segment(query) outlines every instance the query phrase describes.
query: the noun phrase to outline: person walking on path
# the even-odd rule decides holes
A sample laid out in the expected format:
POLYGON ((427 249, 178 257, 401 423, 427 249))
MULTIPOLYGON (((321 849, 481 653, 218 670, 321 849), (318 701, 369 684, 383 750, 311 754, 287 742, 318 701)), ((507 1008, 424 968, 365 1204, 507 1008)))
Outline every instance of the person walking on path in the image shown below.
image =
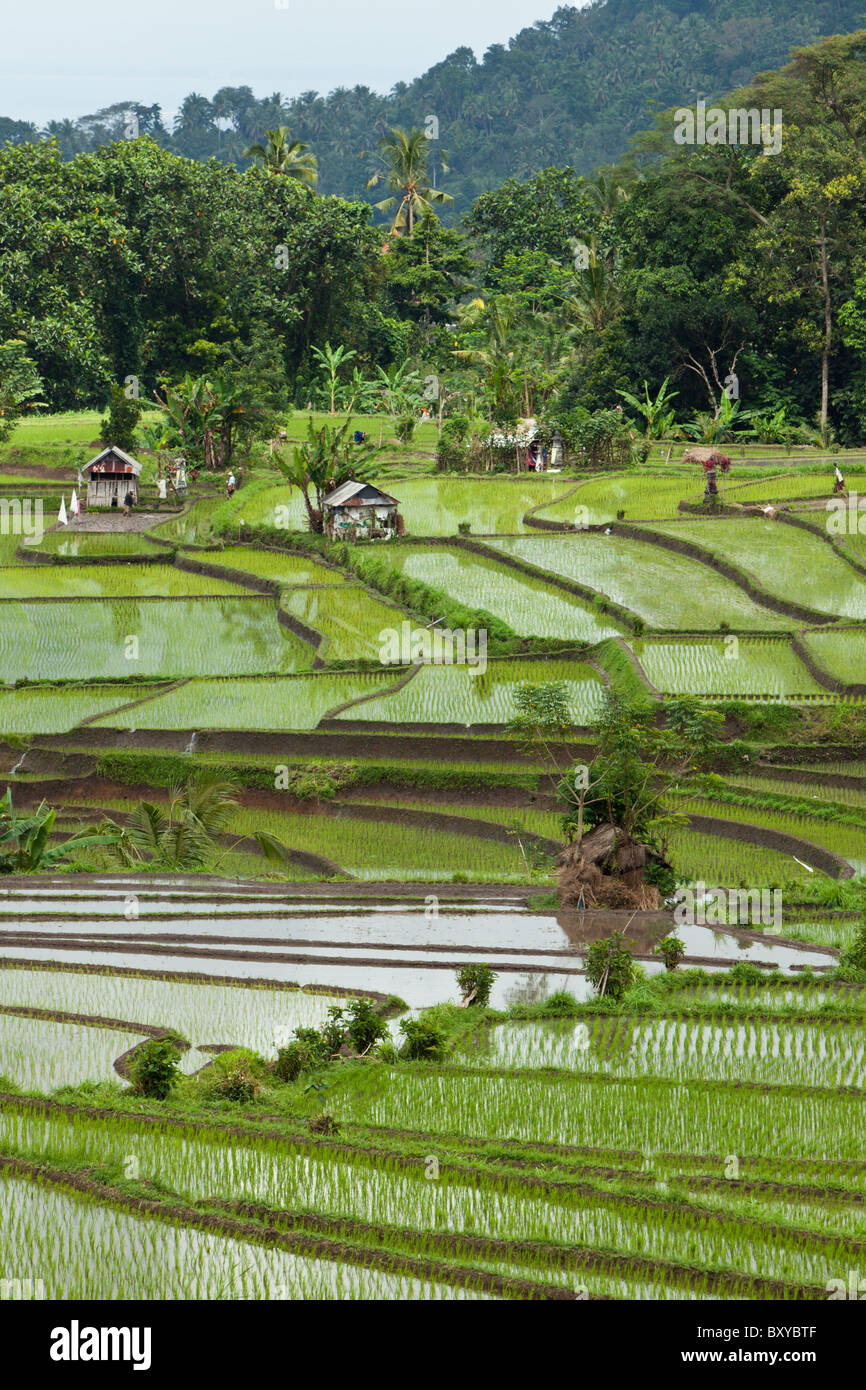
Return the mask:
POLYGON ((230 471, 227 481, 227 494, 230 499, 232 497, 236 489, 236 481, 234 473, 230 471))
POLYGON ((834 493, 844 493, 845 489, 845 483, 844 478, 837 463, 834 467, 834 493))
POLYGON ((124 517, 131 517, 134 498, 131 489, 127 491, 124 500, 124 517))

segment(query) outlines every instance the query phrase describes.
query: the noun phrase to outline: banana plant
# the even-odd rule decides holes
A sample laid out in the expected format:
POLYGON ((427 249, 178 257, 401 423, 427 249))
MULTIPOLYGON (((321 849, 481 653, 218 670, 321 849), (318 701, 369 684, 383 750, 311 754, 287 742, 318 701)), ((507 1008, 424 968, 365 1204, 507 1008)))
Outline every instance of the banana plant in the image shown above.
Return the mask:
POLYGON ((0 873, 29 873, 47 870, 64 861, 82 849, 95 845, 108 845, 111 837, 97 832, 88 832, 53 846, 48 844, 56 819, 57 811, 48 807, 43 800, 36 812, 28 816, 20 816, 13 807, 11 789, 7 786, 5 795, 0 802, 0 873))
POLYGON ((678 392, 668 392, 669 377, 666 377, 654 398, 650 396, 647 380, 643 382, 645 400, 641 400, 627 391, 621 390, 617 391, 639 415, 643 416, 645 421, 644 434, 646 439, 653 440, 663 439, 672 428, 676 411, 667 409, 668 403, 677 396, 678 392))

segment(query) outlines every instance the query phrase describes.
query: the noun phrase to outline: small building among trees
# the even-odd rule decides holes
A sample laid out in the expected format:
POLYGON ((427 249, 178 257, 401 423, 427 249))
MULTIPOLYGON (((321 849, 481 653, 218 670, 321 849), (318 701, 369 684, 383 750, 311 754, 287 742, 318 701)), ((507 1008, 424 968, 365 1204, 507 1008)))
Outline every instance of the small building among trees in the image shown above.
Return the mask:
POLYGON ((82 477, 87 479, 87 507, 122 507, 127 493, 132 492, 134 503, 138 502, 138 479, 143 466, 114 444, 105 449, 81 469, 82 477))
POLYGON ((399 502, 370 483, 348 480, 322 499, 323 533, 331 539, 385 539, 404 532, 404 526, 398 510, 399 502))

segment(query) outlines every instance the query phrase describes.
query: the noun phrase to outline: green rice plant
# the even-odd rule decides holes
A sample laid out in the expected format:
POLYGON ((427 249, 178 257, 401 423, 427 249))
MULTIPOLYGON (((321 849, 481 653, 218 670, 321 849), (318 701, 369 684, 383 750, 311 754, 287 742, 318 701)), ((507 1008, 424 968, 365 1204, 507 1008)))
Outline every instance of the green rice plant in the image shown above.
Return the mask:
MULTIPOLYGON (((846 684, 861 684, 866 682, 866 630, 846 629, 821 629, 802 634, 802 641, 820 667, 833 677, 846 684)), ((866 589, 866 582, 862 578, 857 582, 866 589)))
POLYGON ((783 795, 812 800, 828 805, 843 806, 866 811, 866 787, 858 790, 823 782, 817 776, 812 783, 753 774, 742 776, 726 776, 726 781, 730 786, 769 792, 774 795, 783 795))
POLYGON ((866 1072, 861 1039, 862 1020, 854 1026, 784 1022, 774 1023, 753 1022, 745 1018, 732 1022, 693 1022, 675 1017, 650 1019, 621 1017, 591 1019, 581 1024, 573 1021, 501 1023, 491 1031, 489 1050, 471 1049, 472 1060, 497 1068, 561 1068, 624 1077, 727 1081, 738 1083, 863 1087, 866 1072))
POLYGON ((368 701, 354 710, 347 711, 337 718, 396 721, 407 724, 428 722, 465 724, 506 723, 512 717, 514 692, 525 684, 564 682, 573 719, 576 725, 586 725, 596 717, 602 705, 604 688, 598 675, 590 666, 577 662, 551 658, 543 659, 490 661, 483 675, 469 666, 425 665, 397 692, 368 701))
MULTIPOLYGON (((365 1221, 430 1231, 441 1229, 487 1231, 517 1240, 542 1240, 636 1257, 644 1254, 741 1273, 749 1269, 768 1277, 822 1285, 837 1262, 851 1255, 845 1233, 838 1232, 830 1250, 823 1244, 818 1266, 809 1232, 767 1223, 726 1194, 716 1199, 716 1220, 709 1220, 701 1200, 666 1199, 667 1183, 644 1187, 642 1197, 584 1184, 553 1194, 532 1193, 514 1174, 450 1175, 447 1183, 425 1181, 423 1163, 410 1170, 384 1153, 366 1160, 328 1152, 298 1153, 249 1135, 243 1143, 197 1131, 195 1136, 155 1129, 109 1123, 27 1116, 0 1115, 0 1133, 6 1143, 10 1131, 35 1151, 78 1161, 123 1162, 132 1145, 142 1176, 159 1172, 160 1181, 192 1200, 212 1197, 229 1183, 232 1196, 246 1202, 268 1202, 276 1192, 286 1208, 338 1214, 365 1221)), ((584 1079, 443 1076, 437 1067, 405 1066, 371 1104, 369 1090, 360 1103, 365 1114, 392 1114, 392 1101, 399 1096, 412 1119, 420 1110, 435 1120, 426 1128, 440 1131, 458 1113, 467 1117, 489 1098, 493 1110, 489 1127, 510 1140, 524 1127, 536 1129, 543 1113, 551 1128, 539 1136, 547 1143, 558 1130, 562 1105, 575 1102, 574 1118, 582 1122, 591 1103, 600 1111, 590 1133, 597 1136, 602 1118, 611 1128, 607 1148, 637 1113, 664 1139, 658 1147, 668 1153, 683 1133, 683 1120, 691 1119, 694 1087, 650 1080, 600 1085, 584 1079), (669 1116, 673 1099, 685 1106, 686 1115, 665 1135, 659 1121, 669 1116), (439 1113, 429 1104, 432 1083, 438 1095, 439 1113), (661 1110, 654 1119, 646 1103, 650 1097, 661 1110)), ((736 1141, 762 1133, 779 1100, 762 1096, 754 1118, 744 1114, 734 1089, 716 1086, 713 1096, 717 1113, 700 1123, 694 1136, 718 1132, 718 1119, 732 1123, 736 1141)), ((816 1116, 807 1110, 796 1129, 807 1129, 816 1116)), ((460 1124, 462 1134, 479 1134, 478 1125, 460 1124)), ((817 1117, 828 1112, 829 1102, 815 1101, 817 1117)), ((734 1152, 756 1153, 753 1143, 734 1152)), ((698 1153, 721 1153, 717 1144, 698 1153)))
POLYGON ((705 834, 689 829, 674 829, 668 833, 668 852, 679 881, 689 883, 700 881, 722 886, 771 885, 793 882, 803 883, 818 875, 781 852, 761 846, 705 834))
POLYGON ((723 620, 732 629, 768 630, 791 628, 795 622, 754 603, 738 586, 699 562, 652 545, 620 536, 597 533, 581 536, 546 536, 496 540, 490 543, 493 548, 596 590, 639 616, 646 624, 663 629, 716 630, 723 620))
POLYGON ((384 600, 374 597, 359 585, 346 585, 316 588, 284 589, 280 599, 280 608, 324 635, 328 641, 322 650, 329 659, 349 661, 361 659, 374 660, 379 659, 382 642, 380 635, 385 629, 400 632, 406 612, 384 600))
POLYGON ((90 718, 97 713, 114 709, 118 704, 152 695, 159 687, 143 685, 76 685, 72 686, 36 686, 22 687, 12 690, 0 688, 0 734, 65 733, 85 718, 90 718))
MULTIPOLYGON (((764 588, 776 596, 828 614, 858 619, 866 618, 866 586, 861 575, 845 563, 819 535, 776 521, 756 517, 747 519, 725 518, 704 518, 665 524, 657 528, 660 532, 698 544, 753 575, 764 588)), ((732 627, 739 625, 729 620, 732 627)))
POLYGON ((142 1036, 132 1033, 69 1023, 0 1014, 0 1075, 9 1076, 25 1090, 53 1091, 60 1087, 87 1081, 119 1080, 112 1064, 116 1058, 142 1040, 142 1036))
POLYGON ((287 672, 309 668, 314 656, 313 649, 278 624, 271 598, 235 597, 117 600, 99 604, 79 604, 71 600, 0 605, 0 668, 7 683, 25 680, 87 679, 95 672, 114 678, 287 672))
MULTIPOLYGON (((117 1018, 174 1030, 194 1045, 214 1043, 242 1046, 273 1059, 280 1041, 291 1036, 296 1028, 322 1027, 330 1006, 344 1003, 340 996, 243 983, 225 984, 116 975, 98 970, 66 971, 41 969, 0 968, 0 1004, 117 1018)), ((114 1047, 111 1060, 133 1043, 118 1041, 121 1035, 106 1033, 106 1048, 114 1047)), ((101 1045, 101 1030, 85 1029, 84 1042, 88 1047, 101 1045)), ((45 1025, 50 1040, 72 1036, 67 1032, 58 1034, 59 1025, 45 1025)), ((79 1079, 89 1076, 76 1062, 79 1079)))
POLYGON ((157 551, 164 553, 163 549, 139 532, 93 532, 69 530, 62 528, 55 531, 46 531, 38 546, 34 545, 33 550, 68 559, 119 555, 152 554, 157 551))
POLYGON ((582 483, 572 495, 538 511, 537 518, 574 524, 578 519, 589 525, 601 525, 615 520, 621 510, 627 520, 659 519, 678 516, 678 505, 681 500, 700 503, 703 493, 703 481, 695 471, 692 475, 681 475, 674 477, 640 474, 609 474, 582 483))
POLYGON ((216 511, 225 504, 225 498, 218 496, 200 498, 181 514, 172 515, 166 520, 156 522, 152 528, 153 533, 164 540, 182 545, 207 545, 212 543, 213 539, 211 520, 216 511))
POLYGON ((789 695, 818 694, 823 691, 802 664, 785 637, 771 638, 690 638, 677 641, 652 638, 633 640, 631 645, 651 682, 665 694, 724 695, 735 698, 740 695, 761 695, 780 699, 789 695))
POLYGON ((525 636, 546 636, 595 643, 622 630, 612 620, 577 598, 545 586, 544 582, 512 571, 485 557, 443 547, 421 546, 390 547, 387 559, 408 578, 421 580, 470 608, 482 609, 505 621, 516 632, 525 636))
MULTIPOLYGON (((348 701, 377 693, 397 679, 397 673, 363 672, 325 672, 285 678, 278 677, 194 680, 164 695, 159 695, 129 711, 122 710, 95 721, 96 726, 144 729, 191 729, 301 730, 315 728, 323 716, 348 701)), ((364 704, 356 707, 356 715, 363 718, 364 704)), ((0 694, 0 722, 3 715, 3 698, 0 694)))
POLYGON ((319 1260, 201 1230, 137 1217, 4 1173, 0 1179, 3 1200, 0 1221, 0 1255, 4 1270, 26 1270, 42 1281, 43 1297, 58 1300, 300 1300, 484 1298, 475 1291, 347 1263, 319 1260))
POLYGON ((230 829, 246 835, 261 831, 272 835, 289 847, 314 852, 336 862, 341 867, 360 879, 449 880, 458 874, 477 881, 520 881, 527 876, 526 864, 518 844, 483 839, 459 829, 452 831, 432 830, 402 823, 374 822, 327 814, 299 814, 242 809, 234 814, 230 829))
POLYGON ((675 796, 676 810, 777 830, 830 850, 852 863, 858 873, 866 872, 866 826, 851 825, 837 819, 826 820, 724 800, 683 796, 675 796))
POLYGON ((758 501, 775 504, 797 498, 831 497, 833 492, 833 475, 831 469, 820 473, 789 472, 781 476, 772 476, 745 483, 725 483, 725 500, 738 505, 758 501))
POLYGON ((161 597, 244 594, 244 588, 225 580, 186 572, 169 565, 123 565, 55 566, 23 566, 8 570, 0 570, 0 600, 23 600, 37 598, 63 599, 80 598, 161 597))
POLYGON ((219 551, 211 551, 200 557, 205 563, 246 571, 253 575, 293 586, 306 585, 341 585, 346 583, 345 577, 337 570, 329 567, 314 558, 298 553, 272 550, 250 546, 229 546, 219 551))

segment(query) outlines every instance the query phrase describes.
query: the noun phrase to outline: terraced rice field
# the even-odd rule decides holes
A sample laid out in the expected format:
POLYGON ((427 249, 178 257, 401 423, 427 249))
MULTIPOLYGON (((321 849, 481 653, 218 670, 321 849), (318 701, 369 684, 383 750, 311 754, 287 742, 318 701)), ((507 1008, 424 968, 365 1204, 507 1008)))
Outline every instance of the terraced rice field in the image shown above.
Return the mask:
POLYGON ((27 686, 12 690, 0 688, 0 733, 20 734, 65 732, 102 711, 113 710, 117 705, 149 696, 153 693, 153 685, 125 684, 121 685, 27 686))
MULTIPOLYGON (((1 968, 0 973, 0 1006, 22 1007, 125 1019, 155 1027, 176 1029, 195 1046, 207 1043, 233 1044, 256 1049, 269 1057, 276 1057, 277 1044, 290 1037, 296 1027, 320 1027, 326 1020, 328 1007, 345 1002, 339 995, 273 988, 112 975, 107 973, 1 968)), ((83 1026, 53 1023, 39 1026, 54 1030, 45 1046, 49 1064, 62 1064, 62 1052, 72 1050, 63 1029, 83 1026)), ((141 1038, 139 1033, 129 1042, 118 1041, 120 1033, 91 1028, 82 1035, 88 1047, 101 1046, 101 1037, 114 1042, 112 1059, 141 1038), (100 1035, 90 1041, 89 1034, 100 1035)), ((19 1022, 36 1024, 35 1020, 0 1015, 2 1046, 6 1048, 7 1028, 19 1022)), ((0 1070, 13 1075, 8 1067, 0 1066, 0 1070)))
POLYGON ((512 716, 515 691, 522 685, 564 682, 571 711, 576 724, 585 724, 600 708, 603 696, 603 685, 597 672, 585 664, 569 661, 547 659, 519 661, 490 661, 483 675, 468 667, 437 665, 421 666, 418 671, 399 691, 372 700, 339 716, 344 719, 384 720, 411 723, 495 724, 507 722, 512 716))
MULTIPOLYGON (((738 479, 732 482, 724 481, 724 501, 738 505, 755 502, 777 503, 799 498, 828 498, 832 497, 834 480, 832 469, 819 473, 807 473, 791 472, 772 475, 744 484, 738 479)), ((851 486, 857 486, 856 477, 849 475, 851 486)))
MULTIPOLYGON (((849 629, 829 630, 820 630, 804 633, 802 640, 820 667, 832 676, 845 684, 866 684, 866 630, 849 629)), ((861 584, 866 588, 866 581, 861 580, 861 584)))
POLYGON ((751 518, 747 520, 703 518, 664 524, 656 529, 670 536, 681 537, 710 551, 748 572, 772 594, 822 613, 833 614, 857 620, 866 618, 866 586, 862 576, 845 563, 821 537, 778 521, 751 518))
POLYGON ((124 565, 55 566, 26 566, 0 571, 0 600, 22 600, 34 598, 66 599, 74 598, 166 597, 243 594, 245 589, 235 583, 205 575, 187 573, 170 565, 124 565))
POLYGON ((399 633, 407 615, 403 609, 375 597, 360 585, 348 585, 284 590, 279 601, 281 609, 323 635, 327 641, 319 650, 319 654, 333 660, 379 659, 384 640, 380 633, 395 631, 399 633))
POLYGON ((89 1204, 61 1191, 54 1191, 3 1173, 1 1178, 3 1199, 0 1223, 0 1255, 6 1268, 18 1268, 21 1250, 27 1250, 42 1279, 42 1296, 51 1300, 260 1299, 332 1300, 479 1297, 483 1295, 356 1266, 303 1257, 191 1228, 144 1222, 128 1214, 89 1204))
POLYGON ((259 673, 267 671, 285 673, 310 667, 314 650, 278 624, 272 598, 246 596, 233 598, 117 599, 100 604, 62 600, 52 603, 23 601, 16 605, 0 604, 0 670, 7 684, 22 680, 87 680, 96 672, 111 678, 259 673))
POLYGON ((387 559, 391 565, 409 578, 420 580, 466 606, 487 611, 521 635, 547 636, 595 643, 622 630, 604 615, 594 612, 590 605, 545 586, 544 582, 509 570, 495 561, 457 550, 427 546, 402 546, 389 548, 387 559))
POLYGON ((326 816, 244 810, 234 813, 230 830, 242 835, 264 830, 291 847, 324 856, 360 880, 447 881, 459 874, 481 882, 509 882, 526 877, 526 862, 515 837, 513 843, 502 843, 470 835, 457 823, 454 830, 430 829, 408 824, 355 820, 336 808, 326 816))
MULTIPOLYGON (((186 729, 297 730, 314 728, 326 714, 349 701, 368 696, 394 683, 398 673, 359 672, 335 673, 329 672, 281 679, 275 677, 234 679, 193 680, 164 695, 158 695, 128 712, 120 711, 95 721, 95 726, 143 729, 186 729)), ((0 695, 0 722, 3 717, 3 703, 0 695)), ((365 705, 357 708, 361 717, 365 705)))
POLYGON ((653 638, 632 640, 631 646, 652 684, 667 695, 692 693, 709 696, 763 695, 771 699, 783 699, 788 696, 825 693, 802 664, 785 638, 692 638, 675 641, 653 638))
MULTIPOLYGON (((818 871, 812 872, 790 855, 758 845, 704 834, 690 829, 673 829, 667 836, 670 858, 680 883, 694 883, 700 881, 709 884, 742 887, 758 884, 780 885, 788 883, 805 883, 821 875, 818 871)), ((744 813, 734 818, 746 820, 748 816, 744 813)), ((718 814, 715 810, 702 814, 718 814)))
POLYGON ((499 1068, 556 1067, 620 1077, 700 1080, 710 1072, 715 1079, 734 1082, 863 1087, 866 1077, 861 1018, 854 1026, 734 1022, 695 1022, 676 1017, 644 1021, 626 1018, 592 1020, 587 1023, 512 1023, 493 1028, 482 1040, 473 1039, 464 1052, 468 1060, 499 1068))
POLYGON ((706 816, 713 816, 730 821, 736 821, 782 832, 832 851, 852 864, 858 873, 866 873, 866 825, 849 824, 834 818, 828 820, 804 815, 695 797, 677 796, 676 809, 706 816))
POLYGON ((33 546, 34 551, 47 553, 68 559, 107 556, 164 553, 163 549, 140 532, 74 532, 62 528, 57 531, 46 531, 38 546, 33 546))
POLYGON ((195 558, 205 563, 245 571, 255 576, 294 586, 305 585, 333 585, 346 583, 345 576, 337 570, 304 555, 247 546, 228 546, 222 550, 208 552, 195 558))
POLYGON ((626 520, 658 519, 678 516, 678 503, 682 500, 698 504, 703 496, 703 480, 695 473, 691 475, 682 474, 675 477, 620 474, 611 475, 581 483, 573 495, 540 509, 537 514, 540 519, 579 524, 599 525, 614 521, 622 509, 626 520))
POLYGON ((756 604, 737 586, 701 563, 625 537, 594 534, 581 537, 552 536, 494 540, 491 544, 496 550, 601 592, 639 616, 647 624, 661 629, 712 630, 724 621, 733 629, 773 630, 792 627, 794 622, 756 604))
POLYGON ((141 1034, 87 1026, 82 1024, 0 1015, 0 1078, 8 1078, 23 1089, 49 1092, 67 1085, 76 1085, 86 1080, 103 1081, 116 1078, 113 1062, 122 1053, 143 1040, 141 1034))

